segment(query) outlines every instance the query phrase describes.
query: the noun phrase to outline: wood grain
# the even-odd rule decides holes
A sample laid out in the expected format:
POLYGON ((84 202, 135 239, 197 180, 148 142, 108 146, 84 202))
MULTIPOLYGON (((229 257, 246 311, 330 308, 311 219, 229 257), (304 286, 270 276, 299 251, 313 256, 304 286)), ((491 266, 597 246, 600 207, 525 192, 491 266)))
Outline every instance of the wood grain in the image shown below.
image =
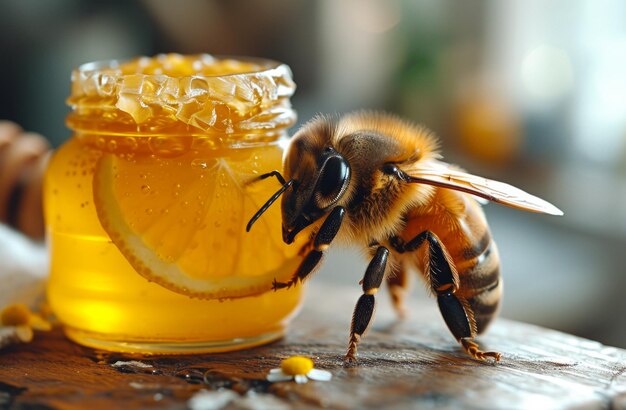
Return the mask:
POLYGON ((284 340, 263 347, 225 354, 178 356, 134 356, 97 351, 76 345, 66 340, 58 328, 49 333, 38 333, 34 343, 16 346, 0 352, 0 408, 108 409, 113 408, 144 409, 186 409, 190 398, 203 389, 212 392, 211 399, 228 397, 226 409, 249 408, 302 409, 324 407, 341 409, 362 408, 369 409, 438 408, 575 409, 588 408, 626 409, 626 351, 551 330, 500 319, 480 341, 484 348, 500 351, 504 358, 497 364, 480 363, 467 357, 452 339, 434 306, 434 301, 411 301, 410 318, 402 322, 396 321, 383 296, 375 324, 361 345, 359 366, 345 367, 342 360, 346 347, 351 310, 360 288, 335 288, 315 283, 310 290, 304 311, 294 322, 284 340), (270 368, 278 367, 280 360, 296 353, 313 357, 317 367, 330 370, 334 376, 331 382, 312 382, 302 385, 289 382, 271 384, 264 379, 270 368))

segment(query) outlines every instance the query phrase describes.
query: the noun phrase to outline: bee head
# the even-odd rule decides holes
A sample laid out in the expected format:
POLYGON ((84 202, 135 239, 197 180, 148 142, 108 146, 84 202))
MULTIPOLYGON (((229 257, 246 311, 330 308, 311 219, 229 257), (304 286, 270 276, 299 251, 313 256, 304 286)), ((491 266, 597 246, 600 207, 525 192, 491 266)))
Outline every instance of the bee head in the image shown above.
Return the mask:
POLYGON ((283 234, 283 239, 287 244, 292 243, 297 233, 312 224, 326 214, 339 202, 346 192, 351 176, 351 167, 345 158, 331 146, 327 146, 316 149, 307 149, 307 144, 299 140, 292 145, 287 157, 286 169, 294 181, 291 189, 287 190, 282 198, 283 234))
POLYGON ((249 232, 252 224, 282 195, 282 229, 284 243, 291 244, 297 234, 317 221, 337 206, 345 204, 349 195, 346 195, 352 175, 352 171, 349 162, 333 144, 337 125, 335 120, 330 117, 318 116, 302 127, 294 136, 285 154, 284 163, 284 178, 276 170, 261 177, 277 176, 283 185, 261 208, 252 218, 246 228, 249 232))

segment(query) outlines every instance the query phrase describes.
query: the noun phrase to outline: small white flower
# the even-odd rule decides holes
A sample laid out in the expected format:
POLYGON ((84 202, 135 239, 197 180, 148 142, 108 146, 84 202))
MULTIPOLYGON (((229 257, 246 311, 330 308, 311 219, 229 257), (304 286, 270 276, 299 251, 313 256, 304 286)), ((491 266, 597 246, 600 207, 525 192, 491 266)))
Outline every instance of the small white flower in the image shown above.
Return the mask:
POLYGON ((306 357, 300 356, 292 356, 282 361, 279 368, 271 369, 267 377, 267 381, 274 382, 294 380, 297 384, 306 383, 309 379, 319 381, 330 381, 333 375, 328 371, 317 369, 314 368, 314 364, 312 360, 306 357))

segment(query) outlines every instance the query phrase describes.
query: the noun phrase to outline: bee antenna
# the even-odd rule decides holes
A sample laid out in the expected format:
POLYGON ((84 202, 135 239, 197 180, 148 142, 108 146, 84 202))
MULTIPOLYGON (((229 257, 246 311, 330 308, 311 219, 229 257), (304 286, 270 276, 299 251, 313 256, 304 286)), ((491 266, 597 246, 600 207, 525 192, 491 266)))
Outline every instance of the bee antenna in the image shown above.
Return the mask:
POLYGON ((294 179, 284 182, 283 186, 258 210, 248 223, 246 227, 246 232, 249 232, 252 226, 269 207, 294 183, 294 179))

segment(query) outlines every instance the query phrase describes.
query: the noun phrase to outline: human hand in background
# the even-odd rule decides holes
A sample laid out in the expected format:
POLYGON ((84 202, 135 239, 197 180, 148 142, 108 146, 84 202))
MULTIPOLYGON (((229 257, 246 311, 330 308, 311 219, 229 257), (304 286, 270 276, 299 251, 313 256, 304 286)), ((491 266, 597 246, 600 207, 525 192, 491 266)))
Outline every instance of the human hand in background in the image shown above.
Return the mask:
POLYGON ((30 132, 26 132, 19 126, 13 122, 0 120, 0 223, 4 223, 21 232, 32 239, 43 240, 45 230, 44 226, 42 200, 42 186, 45 167, 51 149, 47 140, 41 135, 30 132))

